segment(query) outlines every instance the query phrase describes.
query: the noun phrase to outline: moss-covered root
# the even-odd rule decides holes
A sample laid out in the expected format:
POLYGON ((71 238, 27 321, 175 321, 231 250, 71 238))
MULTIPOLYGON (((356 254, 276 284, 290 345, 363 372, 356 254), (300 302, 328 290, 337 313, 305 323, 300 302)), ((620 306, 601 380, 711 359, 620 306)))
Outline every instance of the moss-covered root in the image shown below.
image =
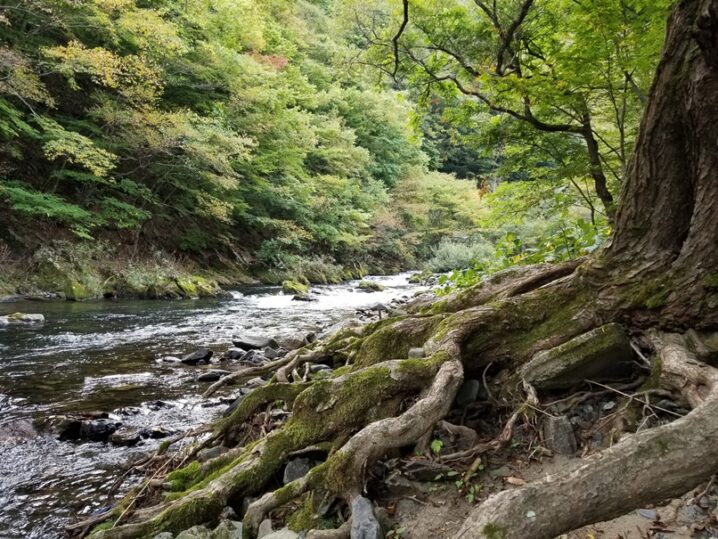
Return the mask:
POLYGON ((267 494, 250 505, 244 520, 246 538, 253 537, 260 523, 268 512, 289 502, 309 489, 318 488, 331 491, 346 498, 359 494, 363 484, 365 471, 390 449, 411 445, 447 414, 463 379, 463 367, 459 360, 453 359, 445 352, 439 352, 431 360, 442 363, 431 384, 420 399, 399 416, 386 418, 370 423, 355 434, 323 464, 313 469, 305 476, 273 492, 267 494))
POLYGON ((652 339, 658 349, 662 366, 661 381, 663 385, 679 391, 694 408, 689 414, 671 423, 630 436, 612 447, 590 457, 577 469, 558 474, 515 490, 504 491, 490 498, 473 511, 455 537, 465 539, 516 539, 521 538, 548 539, 584 525, 617 517, 632 509, 684 494, 718 471, 718 381, 718 370, 697 361, 685 346, 680 335, 653 335, 652 339))
POLYGON ((284 401, 289 408, 300 393, 308 388, 310 384, 305 383, 301 384, 285 383, 272 383, 267 385, 256 388, 244 397, 231 415, 218 421, 215 426, 215 431, 225 439, 233 437, 233 431, 241 426, 262 406, 278 401, 284 401))
POLYGON ((292 360, 289 355, 282 358, 257 366, 244 368, 223 377, 219 380, 211 385, 203 394, 203 398, 208 398, 226 385, 231 384, 237 384, 255 377, 264 375, 275 371, 292 360))
MULTIPOLYGON (((339 440, 373 422, 394 415, 402 399, 417 394, 433 383, 432 394, 435 390, 437 372, 446 372, 447 354, 435 354, 432 358, 388 361, 332 378, 314 381, 307 384, 269 384, 252 399, 250 393, 238 414, 247 414, 259 402, 263 402, 272 397, 271 391, 280 391, 283 395, 272 395, 285 400, 292 396, 283 392, 297 393, 291 415, 285 424, 246 450, 236 459, 203 478, 191 477, 184 492, 171 494, 177 499, 168 504, 142 510, 132 517, 133 522, 98 532, 97 537, 107 539, 146 537, 164 531, 177 532, 217 518, 230 498, 239 495, 250 495, 259 491, 274 473, 280 469, 291 453, 317 443, 339 440)), ((340 480, 332 476, 329 484, 338 485, 340 480)), ((444 381, 447 375, 443 374, 439 377, 444 381)), ((453 397, 448 395, 448 405, 453 397)))

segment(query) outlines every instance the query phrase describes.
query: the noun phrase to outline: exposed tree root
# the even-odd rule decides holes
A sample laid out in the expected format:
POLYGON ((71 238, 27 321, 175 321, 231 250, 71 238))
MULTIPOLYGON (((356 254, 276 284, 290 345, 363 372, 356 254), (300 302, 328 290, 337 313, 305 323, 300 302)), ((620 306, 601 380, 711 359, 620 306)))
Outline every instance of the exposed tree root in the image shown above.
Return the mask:
POLYGON ((490 498, 472 513, 456 536, 460 538, 505 539, 520 538, 549 539, 567 531, 593 522, 610 519, 623 514, 630 509, 683 494, 718 471, 718 373, 716 369, 700 362, 686 349, 682 336, 653 334, 652 340, 658 345, 662 383, 679 391, 694 408, 690 414, 671 423, 627 437, 616 445, 586 459, 586 463, 574 471, 555 475, 515 490, 504 491, 490 498))

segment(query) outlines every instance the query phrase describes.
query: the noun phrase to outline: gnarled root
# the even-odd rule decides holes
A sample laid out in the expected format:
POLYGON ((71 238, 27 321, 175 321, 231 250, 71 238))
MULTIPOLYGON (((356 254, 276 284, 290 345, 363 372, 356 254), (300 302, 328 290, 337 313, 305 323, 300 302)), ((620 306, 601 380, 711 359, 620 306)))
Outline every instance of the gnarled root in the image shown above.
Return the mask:
POLYGON ((508 539, 517 538, 548 539, 580 526, 625 514, 627 510, 682 494, 699 484, 718 470, 718 370, 698 361, 687 349, 682 336, 653 334, 651 338, 658 350, 661 363, 661 382, 680 392, 694 408, 688 415, 668 424, 627 437, 616 445, 586 459, 585 464, 572 471, 558 474, 515 490, 504 491, 490 498, 472 513, 456 536, 458 538, 508 539))

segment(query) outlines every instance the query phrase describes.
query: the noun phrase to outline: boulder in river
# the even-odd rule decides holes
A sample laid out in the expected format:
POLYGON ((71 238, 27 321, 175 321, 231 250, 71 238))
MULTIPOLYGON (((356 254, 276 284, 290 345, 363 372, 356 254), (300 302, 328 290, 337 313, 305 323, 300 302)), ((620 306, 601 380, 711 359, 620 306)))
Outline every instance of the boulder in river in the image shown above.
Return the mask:
POLYGON ((249 335, 234 337, 233 342, 234 346, 247 350, 262 349, 266 347, 277 348, 279 347, 277 342, 271 338, 261 336, 249 335))
POLYGON ((114 445, 127 447, 135 445, 141 441, 141 437, 139 432, 137 429, 123 428, 112 433, 109 438, 110 443, 114 445))
POLYGON ((35 325, 42 324, 46 321, 42 314, 33 314, 16 312, 5 316, 0 316, 0 326, 19 325, 35 325))
POLYGON ((367 292, 373 292, 382 291, 386 288, 378 282, 367 280, 363 280, 358 283, 357 288, 360 290, 367 292))
POLYGON ((206 349, 201 349, 186 355, 181 358, 181 362, 185 364, 192 365, 196 365, 202 362, 207 363, 213 355, 213 351, 206 349))

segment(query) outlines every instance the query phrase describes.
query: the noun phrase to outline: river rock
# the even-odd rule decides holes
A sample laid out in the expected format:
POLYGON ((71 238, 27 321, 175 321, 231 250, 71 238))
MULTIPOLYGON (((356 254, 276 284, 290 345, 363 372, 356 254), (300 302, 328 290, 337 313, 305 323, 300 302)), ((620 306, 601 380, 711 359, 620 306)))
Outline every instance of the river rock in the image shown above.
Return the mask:
POLYGON ((261 351, 256 349, 252 349, 247 352, 241 359, 241 363, 250 365, 255 366, 260 365, 266 361, 267 359, 261 351))
POLYGON ((42 314, 30 314, 17 312, 6 316, 0 316, 0 326, 19 325, 33 325, 42 324, 46 321, 42 314))
POLYGON ((224 520, 212 531, 212 539, 242 539, 242 523, 232 520, 224 520))
POLYGON ((265 519, 259 524, 257 535, 257 539, 260 539, 267 536, 272 533, 272 523, 270 519, 265 519))
POLYGON ((120 425, 120 423, 107 419, 94 419, 96 420, 82 421, 80 429, 80 439, 98 442, 102 442, 107 441, 112 434, 117 430, 120 425))
POLYGON ((350 539, 383 539, 384 535, 378 520, 374 514, 372 503, 366 498, 362 496, 357 496, 352 502, 352 507, 351 512, 352 516, 351 531, 350 539))
POLYGON ((311 294, 297 294, 293 296, 292 300, 295 301, 311 302, 318 301, 317 297, 311 294))
POLYGON ((269 347, 265 347, 263 350, 263 354, 266 358, 271 360, 276 358, 279 357, 279 351, 276 349, 269 347))
POLYGON ((299 539, 300 536, 295 532, 290 530, 286 527, 276 531, 264 536, 264 539, 299 539))
POLYGON ((458 391, 456 397, 456 404, 460 407, 465 407, 474 402, 478 396, 480 388, 480 382, 475 379, 468 379, 463 382, 458 391))
POLYGON ((181 358, 181 362, 188 365, 196 365, 200 363, 207 363, 213 355, 213 351, 208 349, 201 349, 186 355, 181 358))
POLYGON ((110 443, 117 446, 129 447, 135 445, 140 442, 141 438, 139 431, 136 429, 123 428, 112 433, 109 438, 110 443))
POLYGON ((311 373, 326 372, 330 372, 333 370, 331 366, 325 364, 319 363, 317 364, 313 364, 309 366, 309 370, 311 373))
POLYGON ((357 284, 357 289, 367 292, 373 292, 382 291, 386 288, 378 282, 367 280, 362 280, 357 284))
POLYGON ((577 444, 573 428, 569 419, 565 416, 549 417, 544 423, 543 430, 544 441, 549 449, 559 454, 568 455, 573 455, 577 449, 577 444))
POLYGON ((157 362, 164 363, 170 363, 177 364, 182 362, 182 359, 178 357, 174 356, 165 356, 158 359, 157 358, 157 362))
POLYGON ((211 369, 202 373, 197 377, 197 381, 202 382, 212 382, 217 381, 224 376, 230 374, 230 371, 219 369, 211 369))
POLYGON ((158 439, 162 439, 170 436, 173 432, 163 427, 152 427, 148 428, 144 428, 140 430, 140 435, 144 438, 158 439))
POLYGON ((174 539, 174 535, 172 533, 168 532, 163 532, 153 537, 153 539, 174 539))
POLYGON ((274 339, 260 336, 248 335, 237 337, 233 339, 234 346, 247 350, 256 350, 266 348, 264 347, 279 348, 278 344, 274 339))
POLYGON ((176 539, 212 539, 212 532, 204 526, 196 526, 184 531, 177 535, 176 539))
POLYGON ((296 458, 287 462, 284 470, 283 479, 283 484, 287 484, 306 475, 314 465, 308 458, 296 458))
POLYGON ((294 350, 300 348, 306 344, 305 339, 305 335, 302 333, 292 333, 294 334, 285 335, 276 337, 275 340, 279 346, 288 350, 294 350))
POLYGON ((243 349, 238 347, 231 347, 226 353, 226 357, 231 360, 240 360, 246 353, 247 352, 243 349))
POLYGON ((318 338, 325 339, 334 335, 341 330, 347 328, 351 328, 360 326, 361 322, 355 318, 349 318, 331 325, 326 328, 319 333, 318 338))

